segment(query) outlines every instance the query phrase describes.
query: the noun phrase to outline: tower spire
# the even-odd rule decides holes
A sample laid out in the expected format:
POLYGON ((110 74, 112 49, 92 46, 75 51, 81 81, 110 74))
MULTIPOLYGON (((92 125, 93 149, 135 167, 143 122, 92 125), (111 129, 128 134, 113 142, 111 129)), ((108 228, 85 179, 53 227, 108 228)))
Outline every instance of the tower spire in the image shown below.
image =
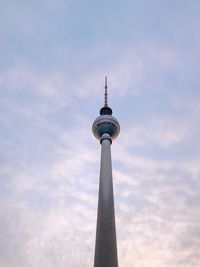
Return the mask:
POLYGON ((108 99, 107 86, 107 76, 105 76, 105 99, 104 106, 107 107, 108 105, 108 99))
POLYGON ((105 76, 105 85, 104 89, 105 87, 104 100, 104 105, 101 109, 100 111, 100 115, 112 115, 112 110, 108 105, 108 98, 107 87, 108 89, 107 84, 107 76, 105 76))

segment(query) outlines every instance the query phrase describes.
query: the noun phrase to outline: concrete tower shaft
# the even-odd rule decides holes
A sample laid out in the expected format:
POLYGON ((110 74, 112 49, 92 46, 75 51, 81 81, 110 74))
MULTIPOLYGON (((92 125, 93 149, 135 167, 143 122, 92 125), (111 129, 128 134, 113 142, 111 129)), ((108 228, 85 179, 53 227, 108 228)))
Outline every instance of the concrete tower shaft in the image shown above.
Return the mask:
POLYGON ((111 153, 111 144, 109 139, 103 139, 101 145, 101 158, 100 173, 99 190, 98 211, 97 220, 96 237, 95 254, 94 267, 118 267, 117 246, 116 238, 115 215, 114 205, 113 186, 112 174, 111 153))

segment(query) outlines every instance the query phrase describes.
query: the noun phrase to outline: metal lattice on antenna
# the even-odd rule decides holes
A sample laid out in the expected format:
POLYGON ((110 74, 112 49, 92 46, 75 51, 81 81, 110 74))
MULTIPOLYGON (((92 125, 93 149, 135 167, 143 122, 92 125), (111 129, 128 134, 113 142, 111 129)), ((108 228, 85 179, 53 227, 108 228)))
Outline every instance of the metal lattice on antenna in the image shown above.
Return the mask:
POLYGON ((104 106, 107 107, 108 105, 108 99, 107 86, 107 75, 105 78, 105 101, 104 106))

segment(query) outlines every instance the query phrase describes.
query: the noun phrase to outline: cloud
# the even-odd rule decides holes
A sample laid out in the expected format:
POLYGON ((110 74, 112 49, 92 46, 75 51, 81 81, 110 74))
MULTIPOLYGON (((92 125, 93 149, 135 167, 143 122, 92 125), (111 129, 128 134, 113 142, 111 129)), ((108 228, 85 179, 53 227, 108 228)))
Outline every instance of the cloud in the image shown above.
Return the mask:
POLYGON ((123 138, 122 142, 127 146, 132 147, 137 147, 153 145, 162 148, 169 148, 175 145, 182 143, 187 138, 189 129, 188 128, 187 121, 182 120, 178 120, 170 117, 169 118, 161 117, 160 118, 156 116, 150 119, 145 126, 142 125, 134 126, 126 130, 122 138, 123 138))
MULTIPOLYGON (((94 162, 94 157, 91 157, 91 153, 86 150, 78 150, 79 158, 77 158, 77 148, 68 150, 66 148, 61 150, 59 144, 55 150, 56 155, 54 165, 39 166, 40 172, 36 171, 37 166, 32 166, 32 171, 29 167, 19 166, 19 161, 14 169, 14 163, 10 163, 6 169, 2 170, 1 177, 5 176, 5 180, 0 182, 10 194, 3 194, 1 197, 1 207, 3 221, 7 227, 1 226, 3 251, 8 250, 1 259, 2 266, 11 266, 17 263, 18 264, 29 266, 54 265, 62 266, 68 264, 68 266, 79 266, 84 258, 84 266, 88 266, 92 260, 92 249, 91 244, 94 244, 95 228, 96 206, 94 207, 97 197, 97 186, 93 187, 96 183, 91 175, 87 177, 86 183, 82 182, 88 167, 94 162), (8 259, 12 254, 15 261, 14 263, 8 259), (88 250, 91 250, 90 257, 88 257, 88 250), (15 228, 16 224, 18 230, 15 234, 15 228), (74 258, 79 259, 74 262, 74 258)), ((26 166, 26 160, 22 163, 26 166)), ((77 134, 75 130, 74 137, 77 134)))
MULTIPOLYGON (((22 83, 19 78, 24 76, 18 71, 4 75, 2 84, 12 92, 26 94, 26 86, 31 79, 32 86, 30 91, 40 95, 39 101, 47 103, 45 113, 42 108, 35 109, 27 105, 21 106, 18 101, 14 100, 17 105, 13 106, 8 100, 3 104, 11 113, 1 115, 2 121, 5 128, 14 135, 16 139, 4 138, 2 143, 5 153, 1 155, 8 164, 3 163, 1 177, 5 177, 1 184, 6 193, 1 196, 1 206, 4 222, 1 228, 3 253, 0 265, 8 267, 17 265, 30 267, 43 266, 90 266, 93 261, 97 200, 98 177, 100 153, 99 145, 94 140, 91 133, 91 121, 82 114, 75 114, 75 120, 66 117, 68 122, 64 125, 49 119, 49 114, 56 114, 60 111, 54 106, 53 113, 48 99, 58 102, 66 93, 63 88, 64 81, 58 90, 48 92, 43 83, 48 76, 38 74, 29 69, 22 83), (14 121, 20 119, 24 122, 17 127, 8 123, 8 116, 14 121), (9 74, 16 78, 15 83, 9 84, 9 74), (10 258, 14 258, 15 262, 11 262, 10 258)), ((195 109, 186 117, 172 116, 151 114, 148 123, 144 120, 134 126, 125 125, 119 138, 112 146, 113 154, 114 179, 119 257, 120 266, 160 266, 175 266, 182 265, 189 266, 188 254, 192 257, 191 262, 195 264, 198 260, 198 245, 195 234, 189 234, 198 232, 197 216, 199 209, 198 201, 199 159, 173 157, 164 157, 159 151, 172 153, 175 146, 183 149, 185 142, 193 143, 191 138, 197 130, 192 119, 195 109)), ((63 100, 63 104, 71 108, 76 100, 73 91, 68 91, 69 96, 74 100, 68 103, 63 100)), ((56 85, 56 75, 51 76, 49 82, 56 85)), ((86 95, 81 95, 83 100, 86 95)))

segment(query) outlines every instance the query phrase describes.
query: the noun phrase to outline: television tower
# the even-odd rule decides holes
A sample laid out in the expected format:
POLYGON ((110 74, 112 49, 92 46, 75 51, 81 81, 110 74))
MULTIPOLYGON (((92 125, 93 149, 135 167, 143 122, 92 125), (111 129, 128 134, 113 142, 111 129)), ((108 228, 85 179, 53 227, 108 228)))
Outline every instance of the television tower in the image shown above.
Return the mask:
POLYGON ((112 142, 118 135, 120 131, 120 127, 119 123, 116 118, 112 116, 112 109, 108 106, 107 83, 107 77, 105 77, 105 98, 104 107, 102 107, 100 111, 100 115, 94 122, 92 128, 93 133, 96 138, 100 140, 101 148, 101 155, 100 174, 99 187, 98 210, 97 218, 96 237, 95 252, 94 267, 118 267, 117 246, 116 236, 115 219, 114 201, 113 190, 112 167, 111 156, 111 146, 112 142))

